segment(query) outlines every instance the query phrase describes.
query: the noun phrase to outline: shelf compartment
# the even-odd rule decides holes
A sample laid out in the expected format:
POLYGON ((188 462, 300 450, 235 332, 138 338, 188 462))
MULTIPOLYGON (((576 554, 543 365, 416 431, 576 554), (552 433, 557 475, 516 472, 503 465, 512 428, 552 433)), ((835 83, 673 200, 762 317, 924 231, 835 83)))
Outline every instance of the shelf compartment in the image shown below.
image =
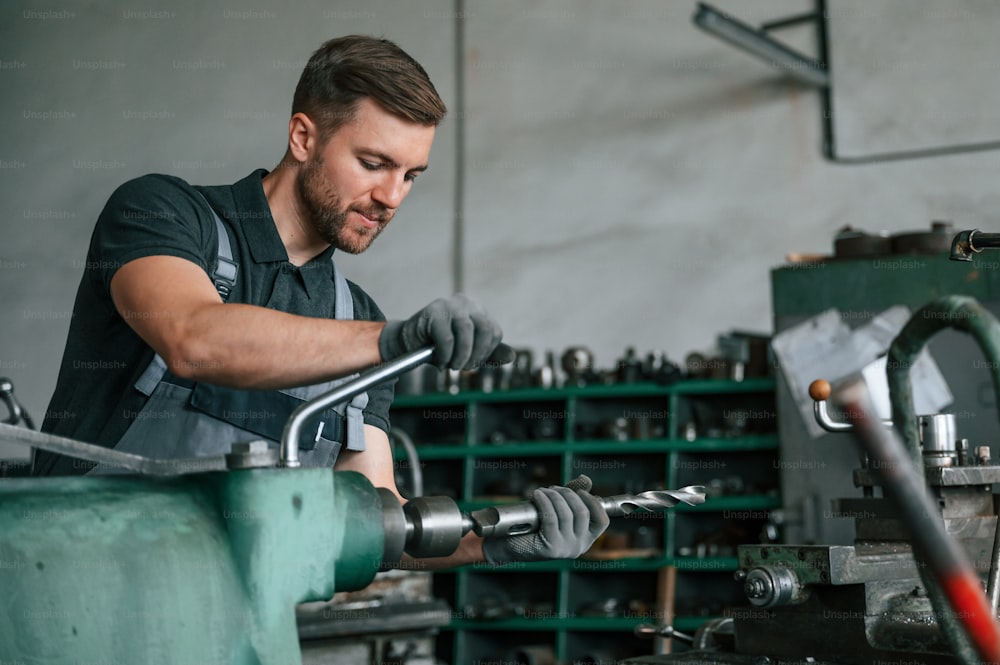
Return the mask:
POLYGON ((778 493, 777 452, 769 450, 751 450, 708 453, 679 452, 671 457, 670 474, 677 487, 692 485, 704 485, 709 500, 750 495, 769 495, 778 493))
POLYGON ((640 656, 652 656, 654 640, 641 638, 632 634, 631 628, 615 632, 608 630, 585 628, 568 632, 566 642, 566 662, 582 665, 617 665, 622 659, 640 656))
POLYGON ((418 448, 429 445, 452 445, 465 443, 468 438, 470 412, 461 404, 445 406, 416 406, 405 408, 393 407, 391 414, 392 427, 404 431, 413 441, 418 448))
POLYGON ((666 483, 667 455, 661 452, 650 452, 625 455, 601 454, 576 454, 569 465, 570 479, 582 474, 587 475, 593 482, 593 493, 602 496, 637 493, 656 488, 664 488, 666 483))
POLYGON ((571 425, 570 438, 575 441, 609 440, 614 442, 641 441, 666 438, 671 417, 668 397, 663 395, 609 398, 594 398, 579 396, 568 400, 571 425))
POLYGON ((513 441, 561 441, 565 439, 567 414, 564 400, 550 399, 549 401, 495 402, 479 404, 477 410, 477 417, 473 439, 476 443, 501 445, 513 441))
POLYGON ((554 662, 557 646, 555 633, 550 630, 538 630, 528 627, 520 628, 524 635, 513 635, 508 631, 482 630, 473 626, 463 627, 465 653, 455 663, 492 663, 499 662, 506 663, 537 662, 529 659, 533 657, 539 662, 554 662), (529 651, 540 655, 537 656, 526 656, 529 651))
POLYGON ((769 511, 749 510, 740 510, 716 512, 680 512, 675 515, 674 528, 674 545, 677 550, 673 553, 677 558, 696 557, 735 557, 738 544, 758 543, 768 521, 769 511))
POLYGON ((624 572, 620 571, 575 571, 569 573, 567 584, 566 615, 577 621, 589 620, 596 624, 607 620, 629 620, 650 615, 656 608, 657 571, 624 572))
POLYGON ((498 576, 486 571, 467 573, 465 591, 460 607, 456 608, 455 619, 474 623, 481 627, 488 627, 499 622, 514 620, 540 621, 558 617, 557 578, 549 573, 524 573, 516 577, 498 576))
MULTIPOLYGON (((674 613, 678 617, 686 617, 689 622, 699 618, 703 621, 719 616, 727 616, 733 607, 745 607, 748 603, 741 583, 734 580, 732 571, 707 572, 695 571, 680 571, 677 576, 674 613)), ((675 619, 674 625, 680 629, 675 619)))
POLYGON ((682 380, 666 386, 649 382, 642 382, 612 385, 571 386, 549 389, 517 389, 485 393, 481 391, 462 391, 458 393, 432 392, 421 394, 398 394, 394 400, 394 408, 406 408, 430 406, 464 405, 469 403, 538 402, 571 397, 606 398, 642 397, 675 394, 684 395, 773 393, 775 388, 774 378, 752 378, 741 382, 726 380, 682 380))
POLYGON ((562 456, 514 456, 508 455, 500 457, 476 457, 470 460, 468 470, 472 473, 471 494, 468 498, 474 502, 495 503, 528 498, 534 488, 560 484, 562 472, 562 456))
POLYGON ((676 435, 689 440, 733 438, 774 433, 777 429, 777 418, 774 395, 765 393, 756 394, 746 393, 715 394, 701 393, 689 393, 677 396, 675 404, 677 425, 676 435))

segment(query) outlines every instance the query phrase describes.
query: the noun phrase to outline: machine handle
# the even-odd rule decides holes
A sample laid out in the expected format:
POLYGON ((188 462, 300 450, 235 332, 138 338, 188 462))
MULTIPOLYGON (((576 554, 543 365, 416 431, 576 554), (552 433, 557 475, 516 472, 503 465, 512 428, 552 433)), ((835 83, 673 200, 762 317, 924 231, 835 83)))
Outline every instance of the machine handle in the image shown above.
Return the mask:
MULTIPOLYGON (((809 395, 814 401, 814 416, 817 423, 826 431, 835 433, 854 432, 853 424, 833 420, 828 411, 827 403, 832 392, 831 384, 827 381, 822 379, 817 379, 810 384, 808 390, 809 395)), ((881 420, 885 426, 892 427, 893 420, 881 420)))
POLYGON ((302 428, 307 420, 335 404, 348 401, 374 385, 397 377, 429 360, 434 350, 433 346, 420 349, 364 372, 357 378, 340 385, 314 399, 303 404, 293 411, 284 428, 280 444, 280 464, 290 468, 296 468, 301 466, 299 459, 299 440, 302 428))
POLYGON ((692 646, 694 642, 694 636, 677 631, 670 625, 657 626, 652 624, 642 623, 635 626, 633 632, 635 636, 643 638, 653 638, 657 637, 666 638, 675 638, 686 642, 692 646))

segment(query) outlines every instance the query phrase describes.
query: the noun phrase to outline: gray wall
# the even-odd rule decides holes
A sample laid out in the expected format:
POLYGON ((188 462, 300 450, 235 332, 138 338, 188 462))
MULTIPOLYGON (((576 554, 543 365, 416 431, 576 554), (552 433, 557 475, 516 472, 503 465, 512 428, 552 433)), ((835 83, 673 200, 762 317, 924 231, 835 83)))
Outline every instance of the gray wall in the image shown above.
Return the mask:
MULTIPOLYGON (((998 152, 859 166, 834 165, 821 159, 820 96, 691 26, 694 1, 519 0, 505 3, 468 2, 466 51, 468 124, 465 290, 496 313, 510 343, 542 351, 580 344, 593 348, 599 365, 611 365, 627 345, 665 351, 678 362, 690 351, 711 350, 716 334, 733 329, 771 331, 768 272, 791 252, 829 253, 834 232, 844 224, 891 231, 927 228, 931 219, 952 219, 961 227, 996 228, 998 152)), ((206 184, 230 182, 258 167, 273 167, 283 149, 290 95, 308 54, 327 37, 360 31, 392 38, 424 63, 449 105, 455 107, 453 3, 329 2, 226 4, 170 0, 149 6, 127 3, 20 3, 0 14, 0 292, 7 313, 0 322, 0 374, 12 378, 24 403, 40 418, 51 394, 92 224, 109 193, 124 180, 154 170, 206 184)), ((454 179, 454 123, 441 127, 430 166, 387 234, 365 255, 340 259, 343 269, 372 293, 390 316, 405 316, 451 289, 450 254, 454 179)), ((809 0, 716 1, 752 24, 812 8, 809 0)), ((780 34, 799 49, 814 53, 812 32, 800 27, 780 34)))

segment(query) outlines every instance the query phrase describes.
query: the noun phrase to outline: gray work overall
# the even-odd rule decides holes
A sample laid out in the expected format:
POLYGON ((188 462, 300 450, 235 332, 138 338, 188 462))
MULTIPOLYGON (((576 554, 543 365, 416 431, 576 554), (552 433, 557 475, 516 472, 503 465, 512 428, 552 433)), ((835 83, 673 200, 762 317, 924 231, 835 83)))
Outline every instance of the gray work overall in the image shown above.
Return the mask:
MULTIPOLYGON (((265 439, 277 448, 288 416, 301 404, 330 390, 340 384, 355 378, 357 374, 319 384, 273 391, 233 389, 206 383, 187 385, 170 374, 162 358, 157 354, 135 384, 135 388, 150 398, 113 449, 154 458, 181 458, 217 456, 230 452, 231 444, 265 439)), ((336 405, 311 421, 305 429, 299 443, 299 457, 303 467, 332 467, 344 442, 349 450, 364 450, 363 409, 367 406, 368 394, 363 392, 347 404, 336 405)), ((217 214, 215 219, 219 237, 219 263, 213 278, 221 297, 226 301, 236 277, 237 267, 233 261, 229 235, 217 214)), ((334 264, 333 269, 335 290, 334 317, 339 320, 352 320, 354 316, 353 300, 347 281, 334 264)), ((116 473, 122 470, 98 465, 87 475, 116 473)))

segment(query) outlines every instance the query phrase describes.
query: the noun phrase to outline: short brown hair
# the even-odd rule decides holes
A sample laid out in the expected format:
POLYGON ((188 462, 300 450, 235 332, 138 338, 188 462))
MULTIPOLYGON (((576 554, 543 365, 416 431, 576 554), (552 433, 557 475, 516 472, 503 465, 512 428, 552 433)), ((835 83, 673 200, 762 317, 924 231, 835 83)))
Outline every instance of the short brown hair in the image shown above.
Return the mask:
POLYGON ((319 129, 321 138, 326 138, 354 116, 358 102, 364 98, 369 98, 390 113, 400 118, 428 126, 437 126, 448 111, 423 67, 392 41, 361 35, 350 35, 329 40, 313 53, 300 78, 293 97, 292 114, 301 112, 309 116, 319 129))

